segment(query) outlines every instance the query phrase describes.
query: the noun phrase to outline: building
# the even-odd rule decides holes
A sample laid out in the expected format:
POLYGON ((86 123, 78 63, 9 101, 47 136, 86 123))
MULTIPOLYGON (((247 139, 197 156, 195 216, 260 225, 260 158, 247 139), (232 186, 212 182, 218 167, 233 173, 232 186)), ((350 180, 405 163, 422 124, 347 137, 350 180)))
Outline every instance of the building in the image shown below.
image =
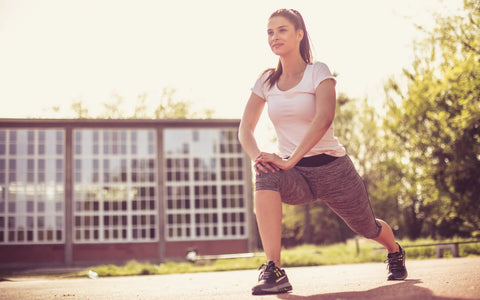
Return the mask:
POLYGON ((63 265, 68 266, 95 263, 120 262, 133 259, 157 262, 182 257, 191 249, 196 249, 199 254, 220 254, 249 252, 255 247, 257 234, 253 216, 251 166, 237 139, 238 120, 112 120, 86 119, 0 119, 0 265, 63 265))

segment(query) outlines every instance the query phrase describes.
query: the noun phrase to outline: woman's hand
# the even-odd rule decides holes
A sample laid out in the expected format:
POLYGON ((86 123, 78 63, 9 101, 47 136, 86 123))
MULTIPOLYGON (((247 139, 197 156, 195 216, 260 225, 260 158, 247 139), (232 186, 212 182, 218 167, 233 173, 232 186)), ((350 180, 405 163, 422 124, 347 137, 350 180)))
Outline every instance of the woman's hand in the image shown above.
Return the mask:
POLYGON ((254 166, 257 176, 261 172, 265 173, 274 172, 282 170, 286 170, 292 168, 293 166, 288 159, 284 159, 277 155, 273 153, 269 153, 261 152, 254 161, 254 166))

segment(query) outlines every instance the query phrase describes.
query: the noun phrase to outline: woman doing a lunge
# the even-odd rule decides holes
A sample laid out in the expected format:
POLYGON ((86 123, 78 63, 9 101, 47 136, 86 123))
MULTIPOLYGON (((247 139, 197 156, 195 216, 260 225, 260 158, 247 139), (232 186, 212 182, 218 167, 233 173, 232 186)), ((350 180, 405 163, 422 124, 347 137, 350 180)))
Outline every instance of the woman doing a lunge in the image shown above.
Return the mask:
POLYGON ((270 48, 280 58, 277 68, 266 70, 257 80, 247 103, 239 128, 239 139, 244 149, 254 163, 256 173, 255 196, 255 206, 257 223, 264 251, 268 262, 263 265, 258 282, 252 289, 252 294, 266 294, 287 292, 293 289, 281 265, 281 233, 282 203, 294 205, 310 203, 317 200, 322 200, 337 214, 341 217, 352 230, 366 238, 373 239, 385 247, 388 252, 389 273, 388 280, 404 280, 407 276, 405 265, 405 252, 396 241, 389 225, 383 221, 375 218, 363 182, 342 145, 334 135, 333 124, 336 103, 335 80, 326 64, 321 62, 313 62, 308 35, 303 18, 298 11, 290 9, 281 9, 273 13, 269 18, 267 31, 270 48), (278 138, 279 154, 261 152, 254 137, 254 131, 265 105, 268 107, 268 114, 274 126, 278 138))

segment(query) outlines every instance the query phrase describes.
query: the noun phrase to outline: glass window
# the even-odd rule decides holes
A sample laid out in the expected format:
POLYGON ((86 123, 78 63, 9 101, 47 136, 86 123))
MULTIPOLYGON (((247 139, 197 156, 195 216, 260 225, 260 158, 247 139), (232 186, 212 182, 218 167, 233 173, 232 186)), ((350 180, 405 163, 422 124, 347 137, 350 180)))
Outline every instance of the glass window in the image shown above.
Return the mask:
POLYGON ((0 220, 4 220, 4 226, 0 228, 0 243, 8 244, 29 243, 63 243, 64 221, 64 211, 55 209, 55 205, 62 207, 65 199, 63 180, 59 181, 54 180, 58 176, 63 178, 64 174, 63 161, 64 143, 64 131, 59 129, 9 129, 0 131, 0 220), (59 167, 53 168, 55 160, 63 163, 59 167), (51 143, 58 151, 48 151, 51 143), (2 151, 2 147, 10 151, 2 151))
POLYGON ((164 197, 167 219, 165 232, 167 240, 218 239, 246 238, 247 233, 247 206, 245 200, 246 196, 244 188, 245 171, 244 162, 245 157, 239 146, 236 129, 220 129, 164 129, 164 171, 166 188, 164 197))
POLYGON ((188 154, 190 145, 191 144, 190 139, 192 135, 191 130, 187 129, 169 129, 164 131, 164 153, 167 155, 174 155, 188 154))
POLYGON ((156 151, 149 151, 156 148, 155 130, 137 129, 139 130, 121 129, 80 129, 74 131, 74 149, 82 149, 74 154, 74 171, 76 178, 74 186, 74 241, 78 243, 98 241, 105 242, 120 242, 153 241, 158 240, 157 185, 156 151))

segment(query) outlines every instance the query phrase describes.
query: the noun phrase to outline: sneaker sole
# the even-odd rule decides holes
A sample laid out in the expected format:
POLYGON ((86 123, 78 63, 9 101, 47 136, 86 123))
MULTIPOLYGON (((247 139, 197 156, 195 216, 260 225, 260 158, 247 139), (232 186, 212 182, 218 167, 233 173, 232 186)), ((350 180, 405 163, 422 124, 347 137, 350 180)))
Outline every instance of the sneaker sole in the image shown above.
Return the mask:
POLYGON ((390 281, 401 280, 405 280, 407 278, 408 274, 407 272, 405 275, 405 276, 397 278, 391 277, 390 277, 386 280, 390 281))
POLYGON ((286 293, 292 290, 293 289, 291 285, 288 283, 287 283, 283 286, 277 286, 270 289, 266 289, 257 291, 252 291, 252 295, 258 295, 275 294, 286 293))

